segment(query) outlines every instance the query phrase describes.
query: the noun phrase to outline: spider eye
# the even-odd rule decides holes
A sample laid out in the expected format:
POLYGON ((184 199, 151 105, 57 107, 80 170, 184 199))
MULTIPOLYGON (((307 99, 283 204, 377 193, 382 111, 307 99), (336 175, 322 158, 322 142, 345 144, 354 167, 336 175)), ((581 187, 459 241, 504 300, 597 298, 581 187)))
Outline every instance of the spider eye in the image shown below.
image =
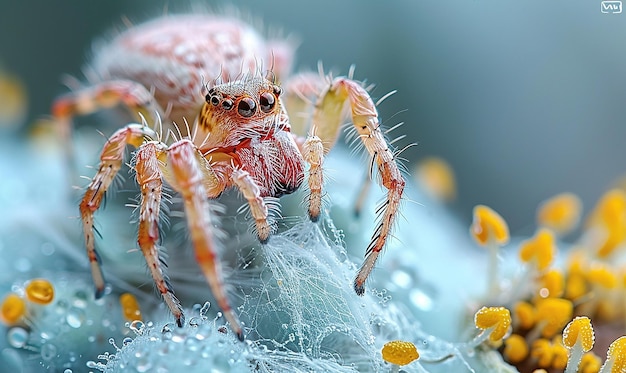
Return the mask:
POLYGON ((222 107, 226 110, 228 110, 232 109, 233 105, 233 101, 229 99, 225 99, 222 103, 222 107))
POLYGON ((216 96, 211 96, 210 101, 213 106, 217 106, 220 102, 220 99, 216 96))
POLYGON ((266 113, 270 112, 273 108, 275 103, 275 99, 274 95, 268 92, 265 92, 260 95, 259 103, 261 111, 265 112, 266 113))
POLYGON ((248 97, 245 97, 240 100, 238 104, 238 112, 241 116, 246 117, 250 117, 255 113, 256 107, 254 100, 248 97))
POLYGON ((273 86, 273 91, 276 97, 280 96, 282 92, 282 90, 280 86, 276 85, 273 86))

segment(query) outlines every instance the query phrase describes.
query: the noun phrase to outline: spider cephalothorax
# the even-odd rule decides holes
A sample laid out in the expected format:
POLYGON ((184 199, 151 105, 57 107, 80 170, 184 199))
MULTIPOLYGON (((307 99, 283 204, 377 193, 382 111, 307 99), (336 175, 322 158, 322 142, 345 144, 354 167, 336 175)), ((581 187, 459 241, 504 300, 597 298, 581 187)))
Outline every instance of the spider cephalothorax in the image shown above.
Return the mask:
POLYGON ((87 251, 96 288, 96 297, 102 296, 105 284, 96 254, 93 217, 113 179, 123 165, 126 144, 137 148, 133 166, 141 192, 138 242, 159 291, 180 326, 184 323, 183 311, 163 273, 163 267, 158 248, 160 242, 158 226, 163 183, 169 184, 183 199, 186 218, 196 258, 217 302, 238 338, 243 339, 243 331, 224 290, 209 204, 227 188, 237 188, 247 202, 259 241, 266 242, 272 234, 273 226, 268 218, 273 198, 296 191, 306 179, 309 192, 307 204, 309 217, 315 222, 321 214, 324 156, 335 141, 348 112, 356 132, 372 159, 370 165, 377 168, 382 185, 389 191, 379 211, 379 222, 366 251, 366 258, 354 282, 354 289, 360 296, 364 291, 364 284, 387 240, 395 219, 405 183, 395 159, 381 131, 376 108, 366 89, 350 77, 296 76, 285 81, 286 93, 276 82, 258 75, 257 60, 275 56, 275 72, 284 77, 291 54, 283 41, 265 41, 248 26, 238 20, 206 15, 182 15, 164 17, 130 29, 117 37, 96 56, 95 68, 102 81, 58 99, 53 106, 53 116, 67 129, 73 116, 89 113, 101 108, 123 103, 134 114, 153 119, 160 118, 166 128, 180 130, 185 134, 176 140, 165 140, 145 124, 127 124, 110 136, 101 153, 98 171, 91 181, 80 204, 80 210, 87 251), (309 106, 308 133, 293 133, 285 101, 297 107, 309 106), (196 119, 190 128, 174 128, 192 117, 196 119), (203 84, 204 77, 223 80, 221 84, 203 84), (237 66, 241 70, 238 76, 232 73, 237 66))

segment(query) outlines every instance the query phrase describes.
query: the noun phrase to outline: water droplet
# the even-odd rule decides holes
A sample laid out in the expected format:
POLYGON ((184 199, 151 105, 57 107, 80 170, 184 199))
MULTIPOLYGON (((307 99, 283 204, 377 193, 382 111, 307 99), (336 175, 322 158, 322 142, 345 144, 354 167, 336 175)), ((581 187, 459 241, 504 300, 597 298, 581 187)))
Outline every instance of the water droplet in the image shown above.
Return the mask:
POLYGON ((25 346, 28 340, 29 336, 29 332, 21 327, 14 327, 9 329, 7 333, 7 340, 11 346, 17 348, 21 348, 25 346))
POLYGON ((71 307, 67 312, 66 317, 66 321, 69 326, 73 328, 80 328, 85 320, 85 314, 84 310, 81 309, 76 307, 71 307))
POLYGON ((208 313, 210 306, 210 302, 206 301, 208 302, 205 302, 201 309, 200 308, 199 315, 202 317, 206 317, 207 312, 208 313))
POLYGON ((430 311, 433 307, 433 299, 419 288, 414 288, 409 294, 409 298, 414 305, 419 309, 425 311, 430 311))
POLYGON ((128 326, 130 330, 132 330, 135 334, 140 335, 143 333, 145 326, 143 322, 139 320, 135 320, 131 322, 129 326, 128 326))
POLYGON ((129 337, 125 337, 127 338, 124 338, 122 342, 123 346, 126 346, 133 342, 133 339, 129 337))
POLYGON ((186 334, 184 331, 184 330, 178 328, 172 333, 172 337, 171 340, 176 343, 180 343, 184 342, 186 338, 186 334))
POLYGON ((54 344, 50 343, 46 343, 42 345, 40 353, 43 360, 47 361, 51 360, 57 356, 57 348, 54 344))
MULTIPOLYGON (((46 242, 41 245, 41 253, 45 256, 49 256, 55 253, 55 248, 53 244, 49 242, 46 242)), ((69 372, 64 372, 67 373, 71 373, 71 371, 69 372)))
POLYGON ((74 372, 70 369, 66 369, 62 372, 65 373, 72 373, 74 372))
MULTIPOLYGON (((117 346, 115 341, 114 338, 109 338, 108 342, 115 348, 118 352, 122 350, 117 346)), ((105 355, 107 355, 110 353, 106 352, 105 351, 105 355)))
POLYGON ((393 271, 390 277, 391 280, 394 284, 403 289, 410 289, 413 285, 413 279, 412 275, 408 272, 401 269, 393 271))
POLYGON ((72 302, 72 305, 79 308, 83 308, 87 307, 88 304, 87 299, 88 301, 88 296, 86 292, 82 290, 77 290, 74 294, 74 298, 72 302))
POLYGON ((185 341, 185 345, 188 351, 193 352, 197 352, 200 348, 200 341, 196 338, 187 338, 185 341))
POLYGON ((87 361, 86 366, 89 368, 97 369, 103 371, 107 368, 106 367, 105 364, 98 362, 91 361, 87 361))
POLYGON ((143 373, 144 372, 148 372, 152 367, 152 363, 149 358, 145 357, 136 361, 136 368, 137 372, 143 373))
POLYGON ((59 299, 55 304, 55 312, 58 314, 64 314, 67 310, 69 306, 67 302, 65 300, 61 299, 59 299))

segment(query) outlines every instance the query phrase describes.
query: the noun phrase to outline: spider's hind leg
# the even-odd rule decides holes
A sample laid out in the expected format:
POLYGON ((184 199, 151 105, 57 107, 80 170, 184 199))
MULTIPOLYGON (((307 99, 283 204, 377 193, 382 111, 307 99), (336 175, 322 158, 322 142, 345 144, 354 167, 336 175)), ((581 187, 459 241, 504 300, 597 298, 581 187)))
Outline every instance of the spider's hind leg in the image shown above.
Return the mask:
POLYGON ((120 104, 129 109, 135 120, 141 120, 140 115, 148 119, 148 123, 156 123, 156 119, 165 119, 165 115, 161 107, 156 101, 152 93, 139 83, 127 80, 103 81, 91 87, 85 87, 63 95, 54 100, 51 110, 52 115, 57 125, 59 135, 64 147, 66 161, 72 183, 76 177, 77 168, 73 161, 74 155, 71 138, 72 126, 72 119, 76 116, 87 115, 105 109, 115 107, 120 104))

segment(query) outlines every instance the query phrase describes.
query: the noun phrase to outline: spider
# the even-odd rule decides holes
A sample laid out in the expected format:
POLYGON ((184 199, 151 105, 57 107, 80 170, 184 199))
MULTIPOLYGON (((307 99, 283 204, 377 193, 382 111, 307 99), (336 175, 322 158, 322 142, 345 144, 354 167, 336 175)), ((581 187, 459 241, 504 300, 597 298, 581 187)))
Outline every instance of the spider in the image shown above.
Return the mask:
POLYGON ((215 15, 168 15, 136 26, 132 25, 96 52, 92 64, 91 84, 55 99, 51 111, 67 137, 73 117, 120 105, 127 108, 138 118, 152 119, 183 135, 164 139, 143 120, 123 126, 109 137, 102 150, 98 170, 87 187, 79 207, 85 244, 96 289, 96 299, 103 295, 105 283, 95 246, 93 220, 105 194, 123 164, 126 145, 137 148, 133 165, 141 193, 139 216, 138 242, 157 288, 180 327, 184 324, 183 310, 164 274, 163 259, 159 257, 159 215, 164 181, 183 197, 185 214, 196 259, 220 308, 233 331, 241 341, 244 337, 242 326, 226 297, 208 205, 227 188, 237 188, 248 203, 258 239, 264 244, 270 237, 274 228, 268 218, 273 198, 294 192, 306 179, 309 187, 308 214, 312 222, 319 219, 321 207, 324 157, 335 142, 343 122, 349 115, 360 139, 372 158, 371 167, 377 167, 382 185, 389 191, 379 211, 380 219, 366 252, 365 259, 354 281, 356 294, 364 295, 364 284, 387 240, 395 220, 405 183, 393 153, 381 133, 376 107, 363 85, 349 77, 334 77, 304 73, 292 77, 281 87, 279 80, 288 74, 293 52, 292 46, 286 40, 264 40, 256 30, 239 19, 215 15), (310 118, 288 117, 287 106, 296 111, 308 103, 314 103, 310 118), (264 76, 260 73, 263 60, 273 61, 272 74, 264 76), (310 128, 306 136, 291 131, 295 129, 310 128), (196 118, 191 126, 182 124, 189 118, 196 118))

